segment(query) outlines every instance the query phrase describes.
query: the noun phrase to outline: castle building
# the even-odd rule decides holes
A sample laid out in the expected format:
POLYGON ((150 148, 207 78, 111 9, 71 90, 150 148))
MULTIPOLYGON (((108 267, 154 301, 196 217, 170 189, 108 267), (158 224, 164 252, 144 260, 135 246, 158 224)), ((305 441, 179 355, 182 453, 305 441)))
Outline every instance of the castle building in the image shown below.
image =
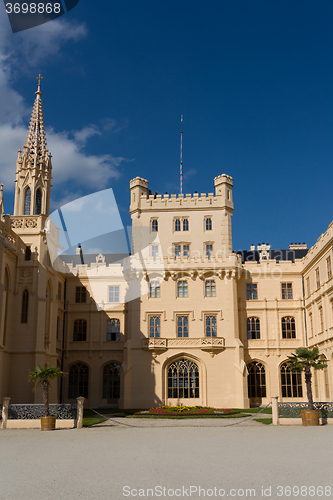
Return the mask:
MULTIPOLYGON (((130 181, 130 212, 132 220, 132 254, 116 259, 109 254, 84 255, 80 246, 74 255, 59 255, 56 266, 50 256, 50 208, 52 161, 46 145, 40 83, 40 79, 24 149, 19 150, 16 169, 14 215, 5 214, 2 184, 0 196, 0 398, 9 396, 14 403, 38 402, 41 394, 33 392, 27 380, 29 371, 45 363, 60 367, 68 376, 56 381, 52 389, 52 401, 74 402, 76 397, 85 396, 87 407, 114 406, 121 408, 144 408, 166 404, 206 405, 217 407, 244 407, 268 403, 272 395, 278 395, 281 401, 306 401, 305 384, 301 375, 290 371, 286 363, 287 356, 301 346, 318 346, 323 357, 333 360, 333 279, 332 275, 333 221, 312 248, 300 244, 290 245, 288 249, 274 250, 266 243, 246 251, 234 252, 232 246, 233 178, 225 174, 215 177, 213 193, 151 195, 147 180, 137 177, 130 181)), ((317 401, 330 401, 333 393, 333 371, 330 363, 327 369, 314 375, 314 396, 317 401)))

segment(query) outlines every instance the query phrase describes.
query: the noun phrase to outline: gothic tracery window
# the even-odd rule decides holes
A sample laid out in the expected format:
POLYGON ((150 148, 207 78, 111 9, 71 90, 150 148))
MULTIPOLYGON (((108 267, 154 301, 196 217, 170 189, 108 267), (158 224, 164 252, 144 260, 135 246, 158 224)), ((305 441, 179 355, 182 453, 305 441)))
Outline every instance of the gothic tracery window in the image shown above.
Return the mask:
POLYGON ((291 371, 287 363, 283 363, 280 368, 281 380, 281 387, 282 397, 287 398, 303 397, 302 384, 301 373, 299 372, 291 371))
POLYGON ((247 339, 260 339, 260 319, 256 317, 251 317, 247 319, 247 339))
POLYGON ((88 398, 89 376, 89 367, 83 363, 77 363, 71 366, 69 371, 69 375, 68 398, 71 399, 76 399, 77 397, 81 397, 88 398))
POLYGON ((120 399, 120 370, 121 366, 118 364, 113 362, 106 365, 103 370, 103 399, 120 399))
POLYGON ((283 317, 282 320, 282 338, 285 339, 296 338, 295 319, 296 318, 290 317, 283 317))
POLYGON ((259 362, 254 361, 247 365, 248 377, 248 397, 258 399, 266 396, 266 379, 265 368, 263 364, 259 362))
POLYGON ((184 358, 179 360, 178 360, 171 364, 168 369, 168 398, 199 398, 199 369, 196 363, 190 360, 184 358))

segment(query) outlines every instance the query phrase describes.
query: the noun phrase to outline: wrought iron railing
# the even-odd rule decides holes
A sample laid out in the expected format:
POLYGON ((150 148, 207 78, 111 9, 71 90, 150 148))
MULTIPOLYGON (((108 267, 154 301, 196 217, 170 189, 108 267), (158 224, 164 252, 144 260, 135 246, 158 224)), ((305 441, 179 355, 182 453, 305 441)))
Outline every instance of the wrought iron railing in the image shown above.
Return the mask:
MULTIPOLYGON (((44 416, 44 404, 9 404, 8 413, 8 420, 29 419, 38 419, 42 416, 44 416)), ((56 415, 57 419, 65 420, 66 419, 76 419, 77 413, 77 404, 50 404, 49 406, 51 415, 56 415)), ((1 420, 2 405, 0 405, 0 418, 1 420)))
MULTIPOLYGON (((308 402, 279 402, 278 404, 279 418, 301 418, 301 409, 308 408, 308 402)), ((315 402, 314 405, 315 409, 320 409, 320 418, 333 418, 333 402, 315 402)))

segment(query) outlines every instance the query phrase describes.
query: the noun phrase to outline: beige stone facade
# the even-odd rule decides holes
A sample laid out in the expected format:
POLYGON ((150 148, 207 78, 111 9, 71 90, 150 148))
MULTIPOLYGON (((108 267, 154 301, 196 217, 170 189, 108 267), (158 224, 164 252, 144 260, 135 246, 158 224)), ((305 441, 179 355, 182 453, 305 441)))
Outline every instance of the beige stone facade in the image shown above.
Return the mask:
MULTIPOLYGON (((333 331, 333 222, 310 250, 303 245, 291 245, 287 250, 273 250, 266 244, 236 254, 232 249, 233 179, 224 174, 214 178, 214 189, 212 193, 177 195, 151 195, 147 180, 138 177, 130 181, 130 212, 132 220, 132 254, 115 263, 110 263, 106 255, 95 255, 81 260, 80 248, 71 261, 62 258, 55 270, 48 252, 47 241, 51 186, 51 156, 46 148, 40 90, 39 86, 26 143, 17 160, 14 216, 5 215, 2 189, 0 195, 0 399, 8 395, 13 403, 39 402, 40 394, 33 392, 27 381, 28 371, 45 362, 62 368, 68 375, 53 388, 52 401, 73 402, 77 396, 84 396, 88 407, 112 405, 122 408, 143 408, 165 404, 207 405, 218 407, 247 407, 251 404, 264 404, 277 394, 282 401, 302 401, 306 399, 304 381, 287 370, 284 362, 297 346, 318 345, 323 356, 332 361, 333 331)), ((314 377, 315 401, 331 400, 333 389, 333 374, 330 363, 328 369, 314 377)))

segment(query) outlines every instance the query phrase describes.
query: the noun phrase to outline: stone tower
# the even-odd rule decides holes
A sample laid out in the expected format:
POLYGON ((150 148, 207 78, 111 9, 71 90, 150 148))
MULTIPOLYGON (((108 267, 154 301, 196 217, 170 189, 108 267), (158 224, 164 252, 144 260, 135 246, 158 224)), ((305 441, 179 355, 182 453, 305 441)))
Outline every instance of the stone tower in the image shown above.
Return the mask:
POLYGON ((50 205, 51 175, 52 167, 51 158, 46 145, 42 104, 41 95, 42 97, 40 81, 42 77, 39 77, 37 90, 26 141, 22 153, 21 148, 18 152, 16 175, 16 180, 14 212, 14 216, 22 216, 49 215, 50 205))

